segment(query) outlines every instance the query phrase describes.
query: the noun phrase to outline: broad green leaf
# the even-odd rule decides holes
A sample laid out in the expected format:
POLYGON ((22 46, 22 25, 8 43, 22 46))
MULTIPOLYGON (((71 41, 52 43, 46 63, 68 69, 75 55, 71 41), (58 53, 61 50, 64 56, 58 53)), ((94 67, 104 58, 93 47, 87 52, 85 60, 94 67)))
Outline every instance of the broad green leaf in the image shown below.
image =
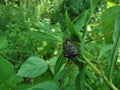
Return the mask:
POLYGON ((7 47, 8 43, 7 39, 3 36, 1 36, 0 39, 0 49, 3 49, 7 47))
POLYGON ((32 56, 28 58, 23 64, 20 68, 17 74, 19 76, 24 77, 28 77, 33 78, 42 74, 45 72, 46 72, 47 68, 48 70, 48 65, 46 61, 40 58, 35 56, 32 56))
POLYGON ((54 74, 56 75, 59 71, 64 63, 65 63, 65 59, 63 54, 61 54, 58 58, 55 65, 54 74))
POLYGON ((110 62, 109 66, 110 64, 109 69, 109 73, 110 77, 109 77, 112 82, 112 76, 113 78, 112 73, 113 75, 115 65, 118 58, 118 52, 120 45, 120 13, 119 11, 118 16, 116 19, 115 26, 114 37, 113 35, 114 44, 111 54, 110 58, 110 62))
POLYGON ((13 65, 6 60, 6 59, 1 56, 0 57, 0 84, 9 79, 11 75, 13 75, 14 70, 13 65))
POLYGON ((105 42, 108 43, 113 43, 113 33, 115 29, 115 20, 120 10, 120 6, 116 6, 111 8, 110 8, 104 11, 102 15, 102 34, 103 34, 105 38, 105 42))
POLYGON ((30 88, 26 89, 29 90, 58 90, 58 86, 55 82, 51 81, 46 81, 35 85, 30 88))

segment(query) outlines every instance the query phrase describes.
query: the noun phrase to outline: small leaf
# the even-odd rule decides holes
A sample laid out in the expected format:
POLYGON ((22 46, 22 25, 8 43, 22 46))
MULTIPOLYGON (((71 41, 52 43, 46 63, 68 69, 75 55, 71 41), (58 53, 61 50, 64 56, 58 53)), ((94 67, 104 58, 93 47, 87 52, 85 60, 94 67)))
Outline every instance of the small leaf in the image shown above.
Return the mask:
POLYGON ((58 90, 58 88, 57 84, 52 81, 46 81, 35 85, 30 88, 26 89, 29 90, 58 90))
POLYGON ((64 63, 65 63, 65 59, 63 54, 61 54, 57 60, 55 65, 54 74, 56 75, 59 71, 64 63))
POLYGON ((1 56, 0 57, 0 84, 4 82, 6 80, 10 78, 10 75, 11 77, 14 71, 13 65, 10 63, 5 59, 1 56))
POLYGON ((32 56, 28 58, 23 64, 20 68, 17 74, 18 76, 25 77, 33 78, 42 74, 48 69, 48 65, 47 62, 40 58, 33 56, 32 56))

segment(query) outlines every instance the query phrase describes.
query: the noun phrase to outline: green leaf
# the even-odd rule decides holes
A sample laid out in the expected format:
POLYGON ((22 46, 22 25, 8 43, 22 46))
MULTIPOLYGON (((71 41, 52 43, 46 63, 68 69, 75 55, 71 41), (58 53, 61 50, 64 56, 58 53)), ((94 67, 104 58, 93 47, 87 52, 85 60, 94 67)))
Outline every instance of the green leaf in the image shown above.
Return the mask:
POLYGON ((61 41, 59 42, 63 41, 61 39, 56 37, 56 36, 49 34, 51 33, 47 33, 43 32, 45 33, 41 32, 32 31, 25 33, 25 34, 29 35, 34 38, 41 41, 45 41, 52 42, 56 42, 61 41))
POLYGON ((40 58, 35 56, 32 56, 28 58, 23 64, 20 68, 17 74, 19 76, 24 77, 28 77, 33 78, 42 74, 45 72, 46 72, 47 68, 48 70, 48 66, 47 62, 40 58))
POLYGON ((51 72, 54 74, 55 65, 58 58, 58 57, 55 56, 49 59, 50 67, 51 72))
POLYGON ((40 83, 35 85, 30 88, 26 89, 29 90, 58 90, 58 88, 57 84, 52 81, 46 81, 42 83, 40 83))
POLYGON ((113 33, 115 29, 115 20, 120 10, 120 6, 116 6, 111 8, 110 8, 104 11, 102 15, 102 34, 103 34, 105 38, 105 42, 108 43, 113 43, 113 33))
POLYGON ((54 74, 56 75, 59 71, 64 63, 65 63, 65 59, 63 54, 61 54, 58 58, 55 65, 54 74))
POLYGON ((69 34, 70 36, 74 35, 77 35, 77 32, 76 32, 72 22, 70 19, 70 18, 67 12, 66 13, 66 19, 67 31, 66 30, 67 34, 69 34))
POLYGON ((95 9, 97 5, 98 1, 99 0, 90 0, 90 9, 92 14, 95 9))
POLYGON ((77 16, 73 22, 74 23, 74 27, 77 33, 80 33, 80 31, 83 27, 85 24, 88 13, 87 9, 86 11, 82 13, 78 16, 77 16))
POLYGON ((115 65, 118 58, 118 52, 120 45, 120 13, 119 11, 118 16, 116 19, 115 26, 115 30, 113 38, 114 42, 114 44, 111 54, 110 58, 110 62, 109 66, 110 64, 109 69, 109 74, 110 76, 109 77, 112 82, 112 76, 113 78, 112 73, 113 75, 115 65))
POLYGON ((5 59, 1 56, 0 57, 0 84, 9 79, 12 74, 13 76, 14 70, 13 65, 10 63, 5 59))
POLYGON ((6 38, 3 36, 1 36, 0 39, 0 49, 3 49, 7 47, 8 46, 8 42, 6 38))

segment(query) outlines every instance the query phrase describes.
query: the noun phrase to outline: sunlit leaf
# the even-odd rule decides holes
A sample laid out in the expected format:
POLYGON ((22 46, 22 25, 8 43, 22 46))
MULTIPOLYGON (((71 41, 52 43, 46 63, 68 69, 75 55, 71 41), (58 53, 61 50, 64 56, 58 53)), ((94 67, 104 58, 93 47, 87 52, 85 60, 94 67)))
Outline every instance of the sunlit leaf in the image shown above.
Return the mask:
POLYGON ((42 74, 45 72, 46 72, 47 68, 48 70, 48 65, 46 61, 38 57, 32 56, 30 57, 23 63, 18 72, 17 75, 23 77, 28 77, 33 78, 42 74))

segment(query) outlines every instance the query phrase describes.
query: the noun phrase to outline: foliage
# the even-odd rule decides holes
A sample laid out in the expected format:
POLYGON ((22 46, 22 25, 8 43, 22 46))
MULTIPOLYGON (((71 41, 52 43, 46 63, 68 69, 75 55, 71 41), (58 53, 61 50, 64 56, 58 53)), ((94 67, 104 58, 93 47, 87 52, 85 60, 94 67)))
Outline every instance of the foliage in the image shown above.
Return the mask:
POLYGON ((1 0, 0 3, 0 90, 88 90, 116 90, 120 89, 119 82, 120 84, 120 21, 120 4, 119 0, 30 0, 1 0), (63 44, 68 37, 74 44, 78 48, 79 56, 68 60, 68 59, 64 57, 62 47, 63 49, 63 44))

